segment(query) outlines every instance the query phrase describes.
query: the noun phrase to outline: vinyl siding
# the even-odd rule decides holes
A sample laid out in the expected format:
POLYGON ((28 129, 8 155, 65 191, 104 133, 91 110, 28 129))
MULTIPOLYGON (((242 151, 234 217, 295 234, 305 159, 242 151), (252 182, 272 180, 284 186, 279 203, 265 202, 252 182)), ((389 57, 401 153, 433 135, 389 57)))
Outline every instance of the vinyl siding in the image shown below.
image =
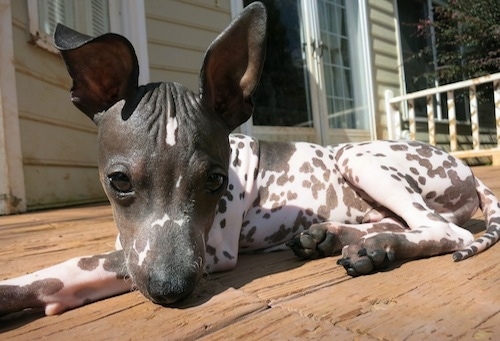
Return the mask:
POLYGON ((163 1, 145 0, 145 6, 147 31, 148 39, 148 49, 150 64, 150 77, 152 82, 159 81, 173 81, 181 83, 192 90, 198 91, 198 77, 205 52, 210 43, 231 21, 230 0, 173 0, 163 1))
POLYGON ((375 107, 377 138, 387 138, 387 130, 384 99, 384 92, 388 89, 393 91, 398 94, 400 90, 400 63, 398 50, 396 30, 397 30, 395 8, 393 0, 368 0, 369 31, 372 49, 375 107))
POLYGON ((96 128, 92 122, 71 104, 69 91, 71 82, 60 56, 35 46, 29 42, 28 13, 26 1, 11 1, 12 11, 14 52, 21 138, 27 205, 29 209, 71 205, 79 203, 105 200, 105 196, 98 179, 96 144, 96 128))

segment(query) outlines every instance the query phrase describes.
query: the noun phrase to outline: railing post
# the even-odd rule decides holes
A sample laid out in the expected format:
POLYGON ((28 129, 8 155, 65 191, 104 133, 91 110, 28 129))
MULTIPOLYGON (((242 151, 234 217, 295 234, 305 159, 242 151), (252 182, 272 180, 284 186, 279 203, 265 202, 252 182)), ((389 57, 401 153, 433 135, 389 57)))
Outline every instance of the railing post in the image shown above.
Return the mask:
POLYGON ((451 90, 447 92, 447 105, 448 113, 449 127, 450 149, 453 152, 458 150, 457 142, 456 117, 456 113, 454 97, 454 91, 451 90))
POLYGON ((497 147, 500 148, 500 80, 497 80, 493 82, 494 99, 495 110, 496 124, 496 127, 497 147))
POLYGON ((429 144, 436 146, 436 133, 435 128, 434 107, 434 95, 430 95, 426 97, 427 107, 428 126, 429 140, 429 144))
POLYGON ((478 113, 478 105, 477 100, 476 89, 474 85, 469 87, 469 94, 471 122, 472 138, 473 146, 473 150, 479 150, 480 146, 479 126, 478 113))
POLYGON ((386 120, 388 136, 388 139, 395 140, 400 139, 401 135, 401 120, 400 113, 396 105, 391 103, 391 100, 394 96, 393 91, 389 90, 385 90, 384 93, 385 102, 386 120))
POLYGON ((408 109, 408 116, 410 135, 410 140, 416 140, 416 129, 415 110, 414 99, 410 99, 407 101, 408 109))

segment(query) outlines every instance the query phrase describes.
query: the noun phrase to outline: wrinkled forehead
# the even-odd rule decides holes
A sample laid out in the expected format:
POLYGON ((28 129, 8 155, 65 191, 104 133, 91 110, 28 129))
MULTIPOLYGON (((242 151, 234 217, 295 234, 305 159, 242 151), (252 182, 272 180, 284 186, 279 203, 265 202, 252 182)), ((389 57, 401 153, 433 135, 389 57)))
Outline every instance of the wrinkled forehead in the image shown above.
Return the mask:
POLYGON ((146 155, 158 151, 173 151, 180 148, 184 154, 189 154, 189 150, 208 150, 221 149, 227 142, 228 129, 224 122, 205 110, 198 95, 177 83, 164 82, 166 83, 153 83, 140 87, 135 98, 126 103, 122 100, 116 104, 106 112, 101 114, 99 126, 100 141, 107 140, 101 144, 101 154, 111 155, 117 152, 134 150, 134 154, 146 155))
POLYGON ((130 123, 139 129, 146 130, 149 136, 164 141, 166 145, 173 146, 177 144, 181 130, 184 135, 190 136, 194 134, 197 127, 197 124, 190 124, 203 119, 205 115, 198 96, 191 91, 176 83, 155 83, 144 86, 139 89, 138 96, 140 99, 130 118, 130 123))
POLYGON ((192 123, 203 121, 205 116, 198 95, 176 83, 152 83, 139 88, 134 99, 127 102, 122 100, 105 112, 100 114, 99 126, 106 125, 102 132, 110 138, 117 138, 117 142, 126 143, 144 143, 148 141, 156 141, 161 144, 174 147, 182 136, 193 136, 197 135, 196 131, 200 125, 192 123))

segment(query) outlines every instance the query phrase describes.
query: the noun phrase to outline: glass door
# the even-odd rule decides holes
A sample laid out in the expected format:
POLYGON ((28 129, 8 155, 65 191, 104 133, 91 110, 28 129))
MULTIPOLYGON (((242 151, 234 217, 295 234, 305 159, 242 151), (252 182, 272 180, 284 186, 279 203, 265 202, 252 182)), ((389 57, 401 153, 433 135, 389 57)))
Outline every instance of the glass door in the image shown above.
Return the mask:
MULTIPOLYGON (((260 84, 255 95, 256 108, 252 123, 245 126, 244 131, 263 139, 282 140, 303 140, 325 144, 332 144, 341 142, 370 139, 375 136, 372 132, 374 112, 371 105, 371 84, 369 73, 369 57, 363 48, 367 40, 366 26, 363 22, 362 11, 364 7, 360 9, 357 1, 333 0, 264 0, 268 13, 268 29, 267 56, 260 84)), ((244 0, 244 6, 253 1, 244 0)))

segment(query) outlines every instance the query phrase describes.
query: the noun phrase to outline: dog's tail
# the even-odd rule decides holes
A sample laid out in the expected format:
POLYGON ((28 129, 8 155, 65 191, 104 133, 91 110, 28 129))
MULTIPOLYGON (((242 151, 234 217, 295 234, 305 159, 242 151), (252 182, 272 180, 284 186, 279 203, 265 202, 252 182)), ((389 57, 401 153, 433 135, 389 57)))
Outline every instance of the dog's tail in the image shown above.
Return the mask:
POLYGON ((487 228, 485 233, 465 248, 465 249, 457 251, 453 253, 453 258, 456 262, 470 257, 487 249, 498 241, 500 237, 500 203, 492 191, 478 179, 476 177, 476 189, 480 202, 480 207, 484 215, 487 228))

